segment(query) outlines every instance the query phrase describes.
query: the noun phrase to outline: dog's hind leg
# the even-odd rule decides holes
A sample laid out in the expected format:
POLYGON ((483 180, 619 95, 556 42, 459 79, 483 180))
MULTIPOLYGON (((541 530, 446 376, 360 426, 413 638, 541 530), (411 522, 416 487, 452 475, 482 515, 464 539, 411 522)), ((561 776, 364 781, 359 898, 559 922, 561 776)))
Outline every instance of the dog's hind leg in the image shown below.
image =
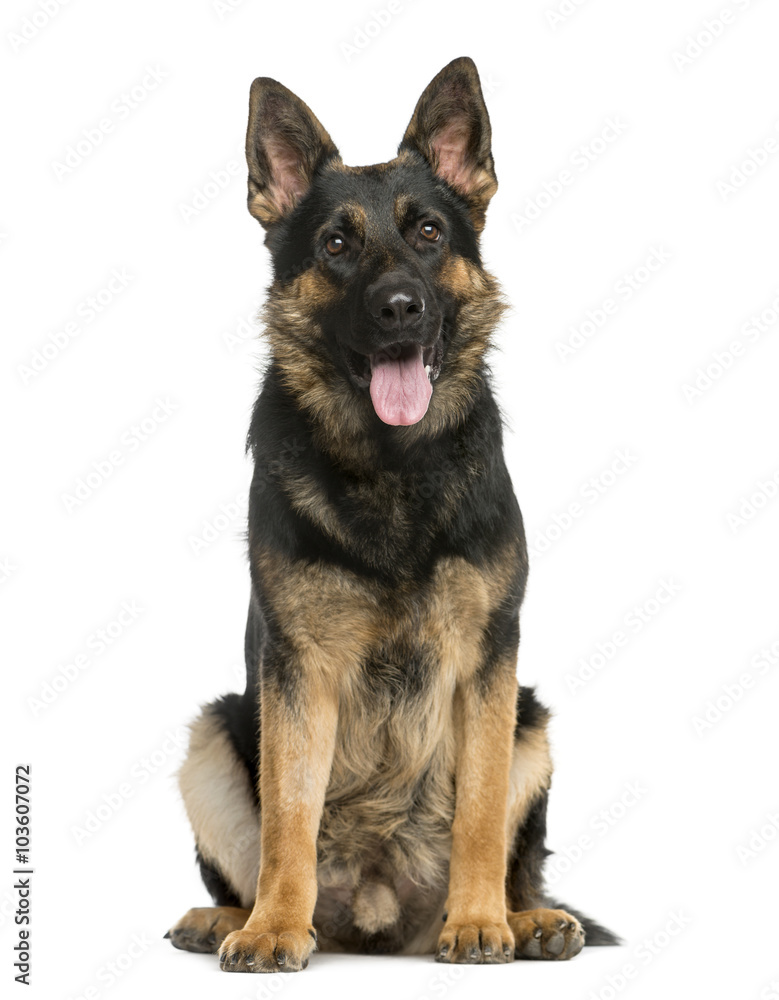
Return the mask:
POLYGON ((547 802, 552 769, 546 730, 549 713, 536 699, 532 689, 520 687, 511 775, 511 794, 509 806, 509 854, 507 876, 507 921, 515 937, 515 957, 529 959, 565 960, 576 956, 585 944, 618 944, 618 938, 589 918, 550 900, 544 889, 543 867, 549 852, 545 847, 547 802))
POLYGON ((179 783, 187 814, 194 832, 201 875, 205 885, 217 906, 190 909, 167 933, 174 947, 192 951, 215 952, 228 933, 244 927, 254 901, 259 863, 260 825, 256 795, 253 790, 247 761, 237 750, 227 721, 238 708, 238 696, 230 696, 237 704, 227 699, 206 707, 192 725, 188 753, 179 773, 179 783))

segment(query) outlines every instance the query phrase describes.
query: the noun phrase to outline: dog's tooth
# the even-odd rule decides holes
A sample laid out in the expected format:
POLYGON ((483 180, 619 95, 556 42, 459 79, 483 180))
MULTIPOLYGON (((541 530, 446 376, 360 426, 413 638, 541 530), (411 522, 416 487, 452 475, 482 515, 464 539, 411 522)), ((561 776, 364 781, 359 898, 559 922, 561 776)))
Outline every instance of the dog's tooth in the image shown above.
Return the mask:
POLYGON ((425 366, 425 373, 426 373, 428 377, 430 377, 431 369, 431 364, 430 366, 429 364, 425 366))

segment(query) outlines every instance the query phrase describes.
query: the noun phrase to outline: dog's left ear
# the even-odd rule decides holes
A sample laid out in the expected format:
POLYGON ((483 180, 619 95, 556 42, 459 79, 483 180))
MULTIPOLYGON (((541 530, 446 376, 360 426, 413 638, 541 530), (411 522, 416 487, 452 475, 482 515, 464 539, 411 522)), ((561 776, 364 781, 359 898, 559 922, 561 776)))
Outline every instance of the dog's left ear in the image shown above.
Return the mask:
POLYGON ((487 206, 498 187, 491 150, 491 128, 476 66, 469 57, 461 57, 448 64, 430 83, 420 98, 399 149, 410 148, 419 152, 428 160, 434 172, 468 202, 473 222, 477 232, 483 228, 487 206))

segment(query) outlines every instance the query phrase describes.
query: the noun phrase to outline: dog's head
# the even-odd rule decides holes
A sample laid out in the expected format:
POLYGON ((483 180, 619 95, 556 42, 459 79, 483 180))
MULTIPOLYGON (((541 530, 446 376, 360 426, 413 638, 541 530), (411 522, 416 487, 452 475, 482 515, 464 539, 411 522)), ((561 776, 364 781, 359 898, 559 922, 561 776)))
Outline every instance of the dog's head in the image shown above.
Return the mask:
POLYGON ((370 429, 377 419, 393 426, 419 425, 434 433, 458 419, 479 386, 488 339, 502 308, 495 283, 481 267, 478 242, 488 203, 497 188, 492 156, 490 125, 475 65, 466 57, 446 65, 422 94, 394 160, 384 164, 355 168, 344 165, 331 138, 308 107, 281 84, 263 77, 252 83, 246 149, 249 174, 249 210, 268 230, 266 241, 273 255, 274 279, 265 316, 274 358, 285 382, 309 411, 344 428, 370 429))

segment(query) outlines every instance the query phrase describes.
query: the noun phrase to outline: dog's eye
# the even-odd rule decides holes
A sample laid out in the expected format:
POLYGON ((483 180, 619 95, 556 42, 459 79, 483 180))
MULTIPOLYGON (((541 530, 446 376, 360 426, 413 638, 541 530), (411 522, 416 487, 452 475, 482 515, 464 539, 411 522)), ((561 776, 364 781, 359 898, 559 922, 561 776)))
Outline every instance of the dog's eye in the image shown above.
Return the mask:
POLYGON ((435 223, 427 222, 420 227, 420 233, 423 237, 425 239, 431 242, 439 241, 441 235, 441 231, 435 223))
POLYGON ((331 255, 335 256, 343 252, 346 248, 346 241, 340 234, 332 234, 327 240, 325 244, 326 251, 331 255))

